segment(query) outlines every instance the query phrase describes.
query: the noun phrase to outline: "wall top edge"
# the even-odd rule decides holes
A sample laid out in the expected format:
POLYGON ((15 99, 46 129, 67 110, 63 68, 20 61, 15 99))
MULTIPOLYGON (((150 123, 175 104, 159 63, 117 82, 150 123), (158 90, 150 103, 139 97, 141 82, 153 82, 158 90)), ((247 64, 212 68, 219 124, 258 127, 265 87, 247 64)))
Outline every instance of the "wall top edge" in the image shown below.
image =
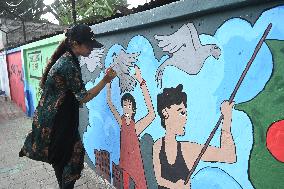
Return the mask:
POLYGON ((7 54, 10 54, 21 51, 22 48, 21 47, 18 47, 11 49, 7 51, 7 54))
POLYGON ((64 34, 61 34, 48 38, 37 41, 21 46, 22 50, 26 50, 37 47, 49 45, 48 44, 59 42, 64 39, 65 34, 64 36, 64 34))
POLYGON ((154 23, 161 22, 165 20, 176 19, 180 17, 183 17, 191 15, 202 14, 211 12, 213 13, 223 8, 235 8, 239 7, 265 3, 269 2, 273 2, 273 0, 203 0, 201 4, 199 0, 181 0, 159 7, 155 8, 145 11, 110 20, 91 26, 93 30, 96 35, 102 35, 106 33, 114 32, 127 29, 140 27, 144 25, 148 25, 154 23))

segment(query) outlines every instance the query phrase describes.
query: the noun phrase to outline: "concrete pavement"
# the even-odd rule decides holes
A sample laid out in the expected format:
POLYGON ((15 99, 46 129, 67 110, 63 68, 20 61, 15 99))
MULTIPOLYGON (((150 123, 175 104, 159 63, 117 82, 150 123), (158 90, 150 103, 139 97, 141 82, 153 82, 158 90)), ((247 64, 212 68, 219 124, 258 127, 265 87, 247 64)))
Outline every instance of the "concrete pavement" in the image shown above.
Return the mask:
MULTIPOLYGON (((2 97, 0 97, 0 189, 57 189, 58 187, 55 175, 51 165, 41 162, 34 161, 24 157, 19 159, 18 154, 19 150, 22 146, 26 135, 31 128, 32 119, 26 117, 24 113, 14 103, 7 101, 2 97)), ((114 188, 106 181, 100 177, 85 163, 85 167, 83 171, 82 176, 75 184, 75 189, 101 189, 114 188)))

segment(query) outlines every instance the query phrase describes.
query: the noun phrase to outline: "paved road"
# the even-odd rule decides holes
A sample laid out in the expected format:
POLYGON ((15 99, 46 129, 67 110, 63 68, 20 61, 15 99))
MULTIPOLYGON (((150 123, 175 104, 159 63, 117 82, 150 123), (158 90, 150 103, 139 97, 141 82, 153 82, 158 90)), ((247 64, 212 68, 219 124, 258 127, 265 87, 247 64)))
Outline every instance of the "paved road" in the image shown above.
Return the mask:
MULTIPOLYGON (((26 117, 24 114, 16 105, 9 101, 5 101, 4 98, 0 97, 0 189, 58 189, 58 187, 55 175, 51 165, 44 163, 31 160, 27 158, 19 158, 18 155, 19 150, 22 146, 26 135, 31 128, 31 119, 26 117)), ((103 189, 112 188, 109 183, 100 177, 85 163, 85 167, 83 171, 82 176, 75 184, 75 189, 103 189)))

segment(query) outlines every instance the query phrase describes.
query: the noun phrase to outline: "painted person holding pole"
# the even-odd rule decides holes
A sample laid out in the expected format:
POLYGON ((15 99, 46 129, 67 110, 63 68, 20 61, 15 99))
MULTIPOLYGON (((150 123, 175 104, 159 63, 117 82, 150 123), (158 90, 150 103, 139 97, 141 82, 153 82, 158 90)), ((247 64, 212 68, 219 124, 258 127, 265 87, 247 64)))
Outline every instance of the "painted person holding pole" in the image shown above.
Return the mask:
POLYGON ((88 25, 83 24, 79 24, 67 30, 65 39, 61 42, 49 61, 41 79, 42 94, 40 100, 33 117, 32 130, 28 135, 25 141, 24 145, 19 153, 20 157, 25 156, 34 160, 46 162, 53 166, 60 189, 72 189, 77 179, 79 179, 83 167, 85 151, 82 142, 80 138, 78 129, 79 123, 79 106, 87 102, 96 97, 106 84, 116 77, 116 73, 110 68, 103 79, 94 87, 87 91, 82 80, 81 70, 78 58, 79 56, 88 57, 94 48, 101 48, 103 45, 96 41, 95 36, 88 25))
POLYGON ((182 86, 181 84, 174 88, 165 88, 161 94, 159 94, 157 99, 158 105, 158 113, 161 118, 162 125, 166 130, 166 135, 162 139, 158 139, 154 144, 153 153, 154 170, 159 186, 158 188, 190 188, 190 179, 200 160, 206 161, 234 163, 237 159, 235 145, 231 131, 232 109, 234 104, 233 100, 259 51, 270 31, 272 27, 271 22, 267 27, 257 45, 252 55, 238 81, 228 101, 224 101, 221 106, 221 116, 214 127, 204 145, 188 142, 177 142, 175 137, 184 135, 184 127, 187 120, 187 97, 186 93, 182 92, 182 86), (220 149, 209 145, 217 130, 220 124, 222 124, 221 145, 220 149))
MULTIPOLYGON (((176 88, 164 88, 162 93, 157 95, 157 110, 160 117, 162 126, 164 127, 166 131, 165 136, 159 139, 154 143, 153 152, 153 159, 155 175, 158 183, 158 189, 190 189, 190 182, 185 184, 186 179, 193 166, 194 162, 197 158, 203 147, 203 145, 188 141, 184 141, 180 142, 176 140, 176 136, 183 136, 185 133, 185 127, 187 120, 187 94, 182 91, 183 87, 180 83, 176 88)), ((235 143, 231 132, 232 110, 234 103, 229 103, 228 101, 224 101, 221 105, 221 112, 223 116, 223 125, 221 131, 220 143, 221 143, 220 147, 210 146, 207 149, 202 158, 203 161, 214 162, 235 163, 237 160, 235 143)))

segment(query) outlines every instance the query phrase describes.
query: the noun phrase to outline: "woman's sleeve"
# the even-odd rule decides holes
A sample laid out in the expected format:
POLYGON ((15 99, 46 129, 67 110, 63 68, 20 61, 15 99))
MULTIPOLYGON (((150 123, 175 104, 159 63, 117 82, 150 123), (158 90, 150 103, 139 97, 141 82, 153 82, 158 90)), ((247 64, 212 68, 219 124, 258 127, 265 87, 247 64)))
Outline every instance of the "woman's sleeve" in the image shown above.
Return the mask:
POLYGON ((71 66, 69 66, 69 67, 65 73, 67 88, 72 91, 78 101, 81 101, 85 96, 87 92, 85 86, 82 79, 81 70, 75 66, 73 65, 71 66))

